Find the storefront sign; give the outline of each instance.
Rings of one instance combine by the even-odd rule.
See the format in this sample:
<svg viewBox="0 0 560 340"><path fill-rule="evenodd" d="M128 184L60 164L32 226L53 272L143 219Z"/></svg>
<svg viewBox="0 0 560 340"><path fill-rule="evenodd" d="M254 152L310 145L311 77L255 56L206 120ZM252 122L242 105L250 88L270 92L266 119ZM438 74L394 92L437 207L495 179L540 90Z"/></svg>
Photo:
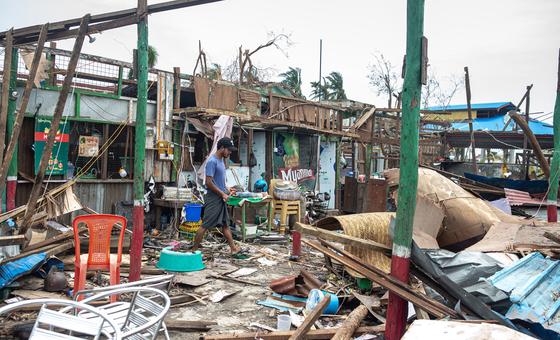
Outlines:
<svg viewBox="0 0 560 340"><path fill-rule="evenodd" d="M46 175L60 175L65 174L67 167L69 143L69 130L70 123L66 122L59 125L52 151L46 170ZM45 119L37 118L35 126L34 148L35 154L35 174L38 171L40 162L47 139L51 123L50 119Z"/></svg>
<svg viewBox="0 0 560 340"><path fill-rule="evenodd" d="M79 151L78 155L81 157L94 157L98 155L99 147L99 137L95 136L80 136L79 139Z"/></svg>
<svg viewBox="0 0 560 340"><path fill-rule="evenodd" d="M312 169L285 168L281 168L283 169L279 169L279 176L282 180L296 182L298 183L302 181L308 180L315 179Z"/></svg>

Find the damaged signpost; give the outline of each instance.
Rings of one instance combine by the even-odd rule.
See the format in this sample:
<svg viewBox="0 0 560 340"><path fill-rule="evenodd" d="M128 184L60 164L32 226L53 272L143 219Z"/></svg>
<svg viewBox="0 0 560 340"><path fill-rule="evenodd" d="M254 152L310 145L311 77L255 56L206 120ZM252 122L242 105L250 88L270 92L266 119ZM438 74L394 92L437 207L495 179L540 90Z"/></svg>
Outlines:
<svg viewBox="0 0 560 340"><path fill-rule="evenodd" d="M405 70L405 77L403 89L403 120L401 129L400 182L398 193L399 200L397 209L396 226L393 239L393 246L391 262L391 276L403 282L408 282L414 214L415 212L418 175L418 150L421 90L422 46L424 6L424 0L407 0L407 46ZM396 340L401 338L405 331L408 302L393 292L390 292L385 335L388 340Z"/></svg>

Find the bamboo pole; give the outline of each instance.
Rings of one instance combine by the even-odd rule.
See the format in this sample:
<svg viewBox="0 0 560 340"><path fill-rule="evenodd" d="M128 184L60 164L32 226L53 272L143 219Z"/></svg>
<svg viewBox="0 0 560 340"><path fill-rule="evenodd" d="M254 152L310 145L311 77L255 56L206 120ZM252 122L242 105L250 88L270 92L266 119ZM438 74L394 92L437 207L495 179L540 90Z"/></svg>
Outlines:
<svg viewBox="0 0 560 340"><path fill-rule="evenodd" d="M83 18L80 26L78 35L75 41L71 57L67 69L67 74L65 77L54 112L46 142L35 179L27 205L27 209L22 222L19 233L24 235L30 225L28 225L35 211L35 209L40 193L49 159L51 155L55 141L56 136L64 110L69 91L71 87L73 78L78 62L91 15L87 14Z"/></svg>
<svg viewBox="0 0 560 340"><path fill-rule="evenodd" d="M401 147L400 158L400 176L398 194L399 199L397 213L391 263L391 276L403 282L408 282L412 237L413 221L416 205L416 196L418 180L418 167L419 129L421 94L422 43L424 16L424 0L407 0L407 43L405 76L403 88L402 105ZM385 335L388 340L396 340L401 338L405 331L407 311L407 301L398 296L394 292L390 292L387 314L387 325Z"/></svg>

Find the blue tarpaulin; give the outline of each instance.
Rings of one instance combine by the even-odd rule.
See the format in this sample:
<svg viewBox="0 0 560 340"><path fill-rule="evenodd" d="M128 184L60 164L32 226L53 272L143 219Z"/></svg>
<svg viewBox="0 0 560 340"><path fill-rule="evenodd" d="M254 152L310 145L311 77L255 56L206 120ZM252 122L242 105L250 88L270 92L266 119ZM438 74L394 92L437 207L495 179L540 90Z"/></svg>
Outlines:
<svg viewBox="0 0 560 340"><path fill-rule="evenodd" d="M45 262L47 255L46 253L38 253L4 264L0 266L0 289L5 287L11 283L18 278L35 270L39 267Z"/></svg>

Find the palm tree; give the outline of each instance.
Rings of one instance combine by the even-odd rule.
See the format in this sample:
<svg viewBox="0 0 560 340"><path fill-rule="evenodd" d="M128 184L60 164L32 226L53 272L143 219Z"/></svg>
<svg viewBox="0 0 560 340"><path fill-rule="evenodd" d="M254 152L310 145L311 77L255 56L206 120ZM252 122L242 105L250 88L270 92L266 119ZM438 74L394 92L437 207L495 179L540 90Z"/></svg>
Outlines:
<svg viewBox="0 0 560 340"><path fill-rule="evenodd" d="M326 86L328 90L328 99L336 101L346 100L347 98L345 91L343 87L343 79L342 75L338 72L331 72L326 78Z"/></svg>
<svg viewBox="0 0 560 340"><path fill-rule="evenodd" d="M311 82L312 91L310 96L314 99L324 100L328 100L329 98L329 94L327 84L323 85L322 83L318 82ZM323 78L323 83L325 82L325 78Z"/></svg>
<svg viewBox="0 0 560 340"><path fill-rule="evenodd" d="M280 74L279 76L285 78L280 82L293 91L294 94L299 97L303 97L301 89L302 82L301 75L301 69L297 68L289 67L289 70L285 72Z"/></svg>
<svg viewBox="0 0 560 340"><path fill-rule="evenodd" d="M148 48L148 64L149 68L153 68L157 63L159 55L159 54L154 46L149 45Z"/></svg>
<svg viewBox="0 0 560 340"><path fill-rule="evenodd" d="M148 45L148 51L147 49L148 55L148 68L153 68L157 63L159 55L159 54L154 46ZM132 69L130 69L128 73L128 79L132 80L134 78Z"/></svg>

